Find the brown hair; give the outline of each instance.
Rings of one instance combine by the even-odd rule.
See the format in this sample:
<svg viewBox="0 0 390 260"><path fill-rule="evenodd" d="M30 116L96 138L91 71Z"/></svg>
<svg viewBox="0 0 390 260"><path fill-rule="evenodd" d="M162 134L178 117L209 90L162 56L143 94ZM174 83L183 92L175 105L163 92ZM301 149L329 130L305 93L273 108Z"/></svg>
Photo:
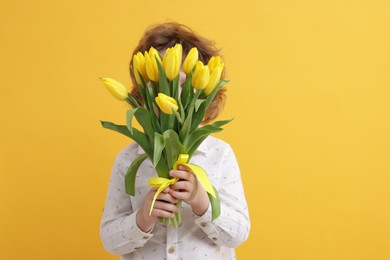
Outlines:
<svg viewBox="0 0 390 260"><path fill-rule="evenodd" d="M219 51L215 46L214 42L204 38L194 33L191 29L184 25L174 22L167 22L150 27L145 31L144 35L138 44L133 53L132 57L139 52L143 53L153 47L160 51L164 50L167 48L172 47L177 43L181 43L183 50L183 58L186 56L192 47L197 47L199 54L199 59L206 65L212 56L219 56ZM221 112L224 106L226 98L226 90L224 87L219 90L211 104L207 110L203 122L204 124L214 120ZM132 87L131 93L141 101L140 93L136 87ZM136 83L132 70L130 68L130 74L134 86ZM132 66L133 59L131 57L130 66Z"/></svg>

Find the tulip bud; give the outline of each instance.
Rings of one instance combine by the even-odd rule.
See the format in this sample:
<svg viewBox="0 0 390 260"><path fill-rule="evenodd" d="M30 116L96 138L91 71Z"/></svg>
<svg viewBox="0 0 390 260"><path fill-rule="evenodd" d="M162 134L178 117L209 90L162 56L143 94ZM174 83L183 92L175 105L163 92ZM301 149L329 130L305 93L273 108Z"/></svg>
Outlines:
<svg viewBox="0 0 390 260"><path fill-rule="evenodd" d="M156 102L159 108L166 114L172 114L173 112L178 110L178 106L176 100L173 98L162 93L158 93L158 95L155 99Z"/></svg>
<svg viewBox="0 0 390 260"><path fill-rule="evenodd" d="M204 90L204 94L205 92L206 96L210 95L211 93L219 82L221 77L222 71L221 67L216 67L212 73L211 73L209 82L208 83L205 89Z"/></svg>
<svg viewBox="0 0 390 260"><path fill-rule="evenodd" d="M176 44L175 47L167 49L163 58L162 64L165 71L165 73L168 79L172 81L174 79L178 76L180 68L181 62L182 52L182 48L180 44Z"/></svg>
<svg viewBox="0 0 390 260"><path fill-rule="evenodd" d="M188 75L192 70L198 60L198 51L196 47L193 47L189 52L184 61L183 66L183 70L186 75Z"/></svg>
<svg viewBox="0 0 390 260"><path fill-rule="evenodd" d="M109 78L100 78L107 89L113 96L119 100L123 101L124 100L128 97L128 92L125 86L119 82L113 79Z"/></svg>
<svg viewBox="0 0 390 260"><path fill-rule="evenodd" d="M207 65L205 66L201 61L197 61L194 73L191 81L192 85L195 89L204 89L207 85L209 81L210 76L209 69Z"/></svg>
<svg viewBox="0 0 390 260"><path fill-rule="evenodd" d="M220 56L214 57L215 56L211 57L208 63L208 66L210 70L210 74L211 73L214 71L216 67L220 67L222 71L224 67L224 63L221 60Z"/></svg>
<svg viewBox="0 0 390 260"><path fill-rule="evenodd" d="M177 70L180 70L180 68L182 61L182 45L180 44L176 44L174 48L175 48L177 54L176 54L178 58L177 61L177 62L179 69Z"/></svg>
<svg viewBox="0 0 390 260"><path fill-rule="evenodd" d="M161 63L161 59L160 56L158 52L155 48L151 47L148 53L145 50L145 66L147 75L151 81L157 82L159 78L159 73L156 59L158 59Z"/></svg>
<svg viewBox="0 0 390 260"><path fill-rule="evenodd" d="M147 84L149 80L149 79L146 72L145 63L145 58L141 52L138 52L137 54L133 56L133 70L136 81L138 84L142 84L142 81L139 75L139 72Z"/></svg>

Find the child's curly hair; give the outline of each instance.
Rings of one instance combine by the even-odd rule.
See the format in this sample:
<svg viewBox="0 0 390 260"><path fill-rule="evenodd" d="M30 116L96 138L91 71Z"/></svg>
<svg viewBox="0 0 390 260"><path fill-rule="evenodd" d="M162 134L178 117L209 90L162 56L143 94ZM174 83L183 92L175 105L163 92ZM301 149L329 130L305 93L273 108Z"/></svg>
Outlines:
<svg viewBox="0 0 390 260"><path fill-rule="evenodd" d="M162 51L179 43L182 45L183 51L183 59L184 59L192 47L197 47L199 54L199 60L206 64L212 56L219 56L219 51L215 46L214 42L199 36L186 26L175 22L168 22L149 27L146 31L144 35L135 49L132 56L139 52L143 53L149 50L152 46L159 51ZM204 119L202 123L205 124L217 118L224 106L226 98L226 88L223 87L219 90L210 106L207 110ZM141 97L137 88L133 87L130 94L132 94L141 101ZM135 78L130 68L130 74L134 86L136 83ZM131 58L130 65L133 63L133 58ZM224 71L221 76L224 77Z"/></svg>

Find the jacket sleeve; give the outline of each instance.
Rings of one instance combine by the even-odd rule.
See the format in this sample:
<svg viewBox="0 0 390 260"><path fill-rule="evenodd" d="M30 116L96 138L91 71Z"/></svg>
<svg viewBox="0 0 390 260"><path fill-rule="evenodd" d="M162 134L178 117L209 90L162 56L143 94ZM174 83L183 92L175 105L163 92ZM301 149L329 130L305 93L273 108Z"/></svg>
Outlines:
<svg viewBox="0 0 390 260"><path fill-rule="evenodd" d="M132 209L131 198L125 193L124 178L125 172L123 168L120 155L119 154L115 161L112 171L107 195L100 226L100 234L101 240L105 249L112 254L117 255L121 255L130 253L143 246L153 235L150 233L146 233L139 229L136 223L136 216L137 210Z"/></svg>
<svg viewBox="0 0 390 260"><path fill-rule="evenodd" d="M230 146L225 151L219 168L220 182L218 192L221 204L221 213L219 217L213 221L211 221L211 205L208 209L205 214L195 220L195 222L208 236L215 243L227 247L234 248L238 246L248 238L250 227L250 222L246 199L244 193L238 164L235 156Z"/></svg>

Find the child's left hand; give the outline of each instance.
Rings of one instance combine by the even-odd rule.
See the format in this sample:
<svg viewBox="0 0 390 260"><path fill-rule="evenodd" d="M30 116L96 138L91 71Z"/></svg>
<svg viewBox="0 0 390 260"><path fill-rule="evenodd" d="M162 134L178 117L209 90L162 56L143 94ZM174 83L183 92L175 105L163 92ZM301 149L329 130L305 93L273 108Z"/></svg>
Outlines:
<svg viewBox="0 0 390 260"><path fill-rule="evenodd" d="M209 199L207 193L203 188L194 174L189 169L185 167L180 165L177 170L170 170L170 176L179 178L179 181L172 185L169 193L174 197L182 200L191 206L194 213L199 216L203 215L207 210L209 206Z"/></svg>

